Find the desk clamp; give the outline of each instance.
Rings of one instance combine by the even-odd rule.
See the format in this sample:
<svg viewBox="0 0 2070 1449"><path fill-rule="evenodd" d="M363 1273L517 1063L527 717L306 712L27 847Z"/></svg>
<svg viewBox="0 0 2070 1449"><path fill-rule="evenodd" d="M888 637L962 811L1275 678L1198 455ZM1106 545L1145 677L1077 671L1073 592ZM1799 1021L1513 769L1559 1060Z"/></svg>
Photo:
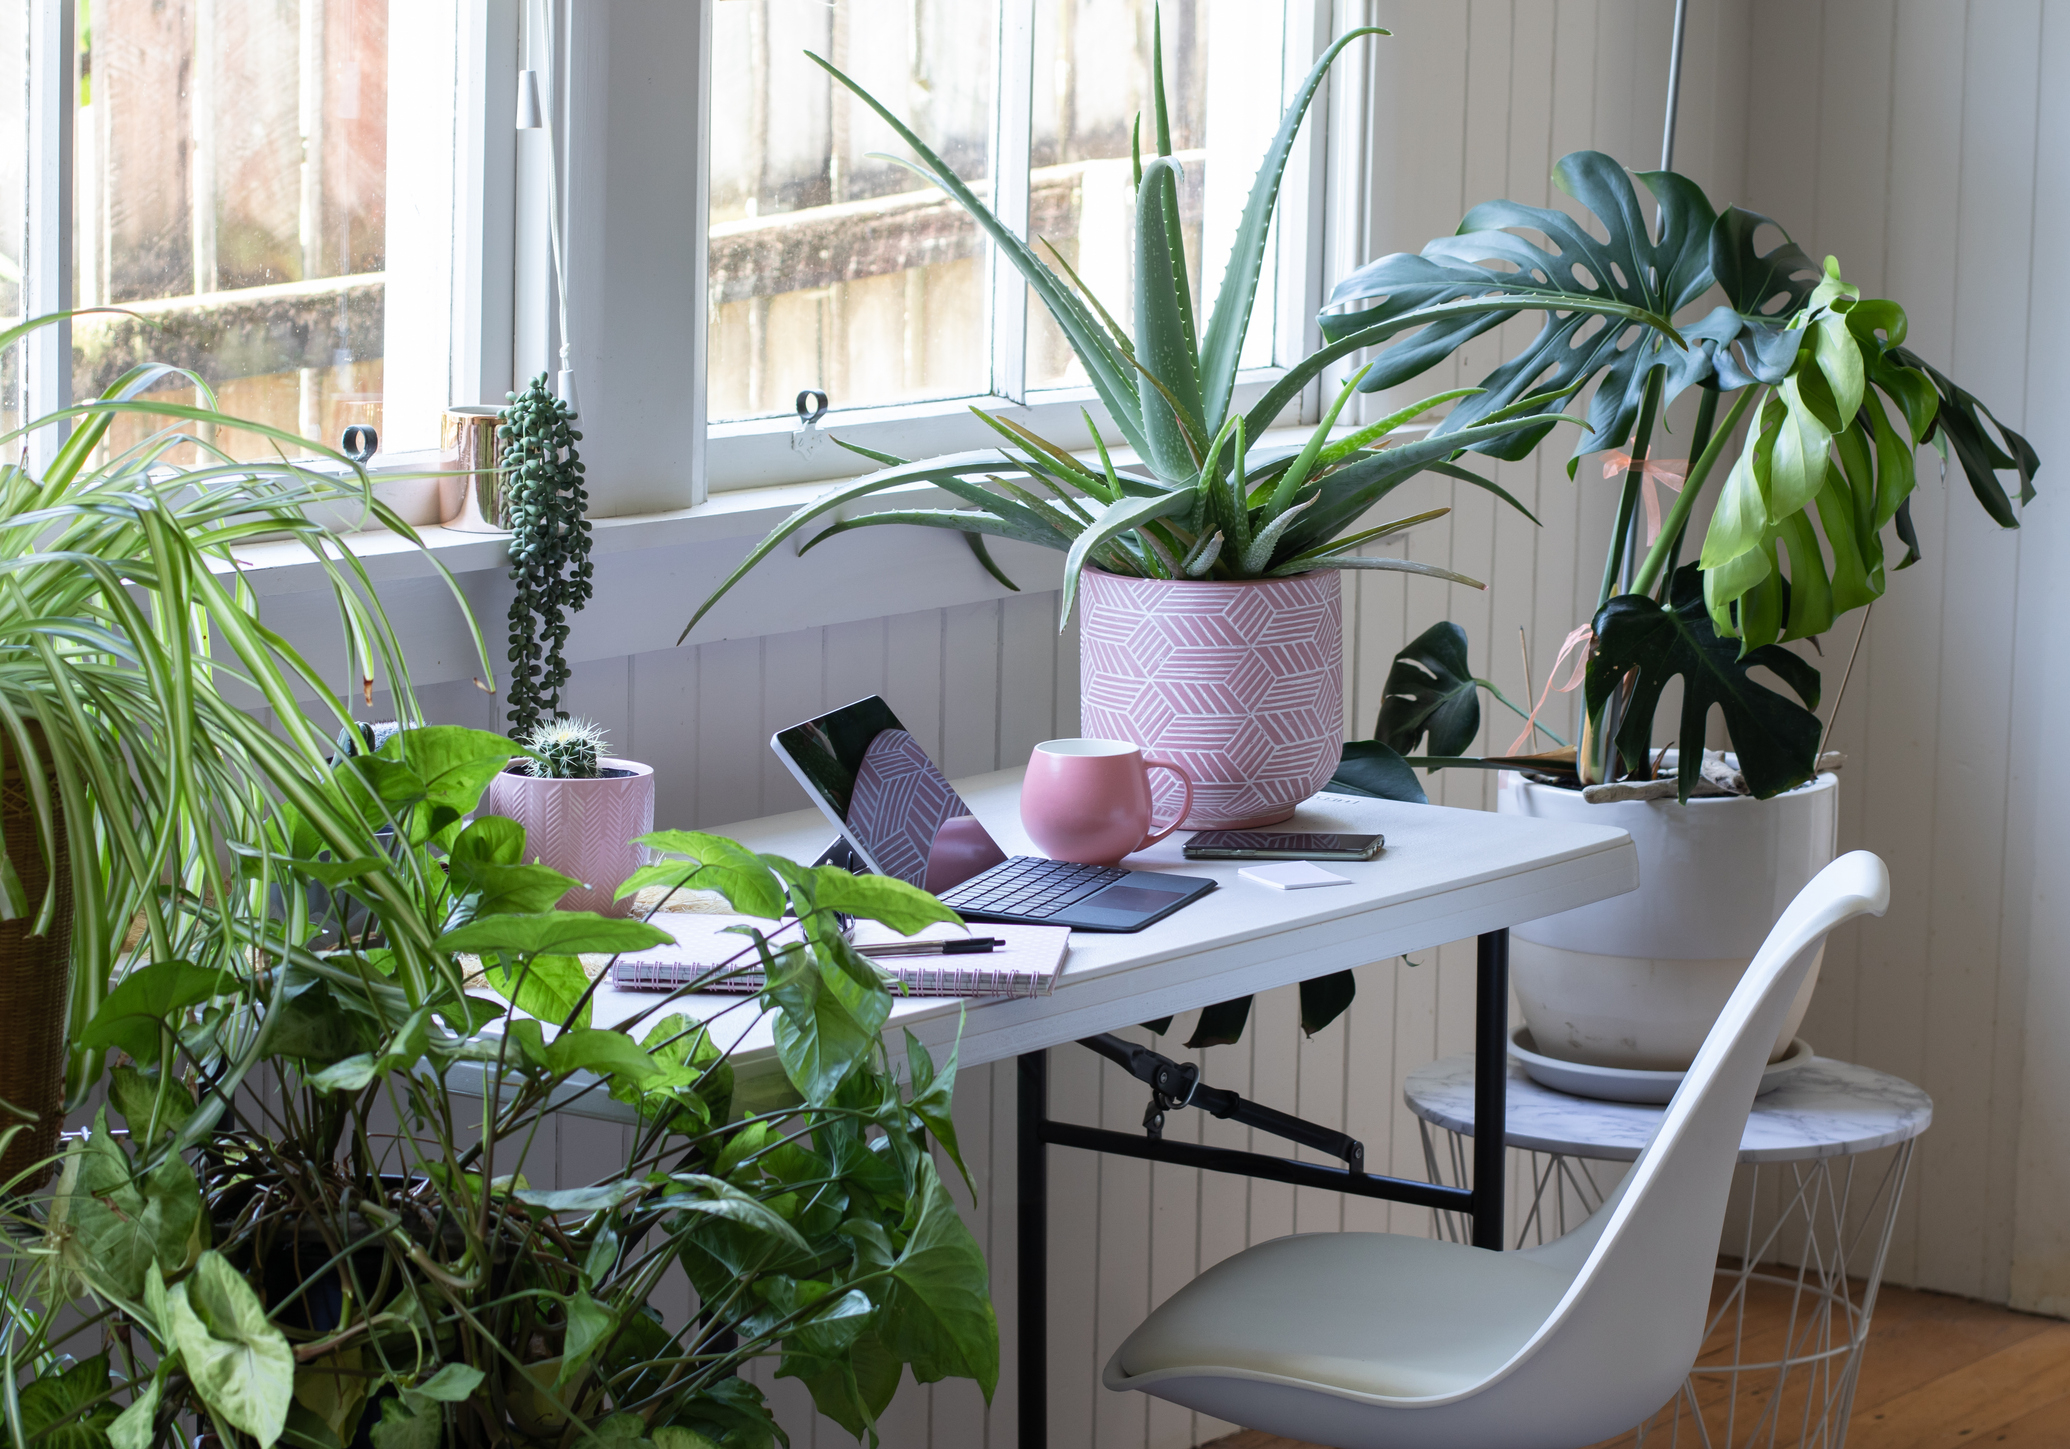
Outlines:
<svg viewBox="0 0 2070 1449"><path fill-rule="evenodd" d="M1232 1120L1341 1159L1353 1176L1365 1174L1363 1144L1348 1135L1246 1100L1237 1093L1203 1083L1197 1065L1177 1062L1106 1032L1083 1040L1079 1043L1112 1061L1151 1087L1151 1096L1143 1117L1144 1132L1152 1140L1161 1140L1168 1111L1194 1106L1219 1119Z"/></svg>

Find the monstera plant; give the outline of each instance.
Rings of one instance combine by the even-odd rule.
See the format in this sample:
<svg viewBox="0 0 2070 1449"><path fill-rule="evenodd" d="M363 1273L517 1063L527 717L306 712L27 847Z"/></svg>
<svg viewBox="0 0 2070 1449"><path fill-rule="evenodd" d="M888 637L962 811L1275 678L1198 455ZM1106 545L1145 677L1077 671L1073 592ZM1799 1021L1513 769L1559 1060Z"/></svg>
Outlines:
<svg viewBox="0 0 2070 1449"><path fill-rule="evenodd" d="M1567 213L1496 200L1471 209L1454 235L1368 264L1337 285L1321 325L1331 344L1317 356L1343 356L1387 340L1396 323L1473 300L1527 294L1549 305L1538 334L1455 405L1433 432L1497 459L1520 460L1541 444L1557 421L1530 418L1490 438L1487 424L1527 395L1593 393L1568 465L1606 451L1623 479L1592 621L1576 640L1587 644L1585 733L1577 755L1532 758L1538 769L1569 767L1586 784L1649 769L1655 710L1670 679L1683 680L1678 789L1686 801L1698 778L1705 718L1720 708L1749 792L1766 798L1811 779L1820 743L1818 670L1779 644L1824 634L1840 616L1870 604L1886 589L1887 532L1903 550L1897 570L1920 557L1909 509L1918 447L1929 442L1957 461L1979 503L2000 526L2017 527L2018 513L1997 473L2012 470L2025 503L2039 462L2029 444L1906 344L1907 318L1897 301L1864 298L1829 257L1820 268L1770 218L1736 207L1717 210L1693 181L1669 171L1640 173L1650 206L1610 156L1578 151L1558 163L1553 180L1592 215L1603 237ZM1381 351L1357 384L1368 392L1407 382L1512 315L1498 310L1435 321ZM1643 489L1674 471L1653 457L1664 408L1688 388L1700 389L1680 493L1650 541L1638 536ZM1680 562L1707 483L1729 457L1692 563ZM1382 718L1378 744L1406 753L1426 736L1398 714ZM1472 729L1433 742L1430 763L1502 763L1457 758ZM1781 678L1794 700L1749 676L1759 666ZM1675 331L1642 325L1640 315L1678 318ZM1469 693L1454 721L1478 707ZM1598 310L1614 299L1628 314Z"/></svg>

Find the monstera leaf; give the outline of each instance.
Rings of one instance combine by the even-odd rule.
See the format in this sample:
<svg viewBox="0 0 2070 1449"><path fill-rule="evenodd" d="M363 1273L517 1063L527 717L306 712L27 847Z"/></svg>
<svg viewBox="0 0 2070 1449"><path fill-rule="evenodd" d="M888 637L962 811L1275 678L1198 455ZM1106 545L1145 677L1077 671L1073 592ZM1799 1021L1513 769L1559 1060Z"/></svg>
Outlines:
<svg viewBox="0 0 2070 1449"><path fill-rule="evenodd" d="M1485 202L1467 213L1456 235L1432 241L1420 255L1392 254L1357 270L1334 289L1329 306L1381 297L1373 307L1321 317L1322 332L1332 341L1424 307L1502 293L1589 303L1617 302L1656 316L1671 316L1711 288L1714 209L1697 185L1672 171L1638 173L1660 211L1660 238L1654 240L1643 204L1623 167L1604 153L1583 150L1564 157L1554 169L1554 183L1593 213L1608 239L1599 240L1567 213L1502 201ZM1549 311L1531 344L1481 381L1482 393L1458 403L1437 434L1455 433L1530 394L1570 395L1602 374L1575 456L1616 446L1631 433L1650 369L1664 364L1668 399L1711 372L1708 349L1681 346L1635 317L1583 311ZM1466 342L1518 314L1499 311L1434 322L1383 352L1359 386L1369 392L1394 386L1426 371ZM1473 445L1477 450L1505 460L1523 459L1552 428L1548 420ZM1546 238L1543 246L1508 229L1527 229Z"/></svg>
<svg viewBox="0 0 2070 1449"><path fill-rule="evenodd" d="M1633 692L1616 742L1628 766L1638 766L1649 752L1651 723L1662 693L1671 678L1683 679L1678 795L1686 803L1699 777L1706 721L1713 706L1722 711L1741 772L1754 796L1765 799L1813 778L1822 725L1815 714L1821 688L1817 670L1779 644L1762 647L1741 656L1738 641L1720 637L1711 626L1698 566L1691 563L1675 573L1667 605L1640 593L1617 596L1595 615L1596 650L1587 667L1586 696L1590 717L1598 717L1609 696L1628 672L1636 671ZM1756 666L1780 677L1804 703L1800 705L1749 677Z"/></svg>
<svg viewBox="0 0 2070 1449"><path fill-rule="evenodd" d="M1398 754L1412 754L1427 733L1430 755L1463 755L1480 728L1479 682L1470 672L1467 635L1459 625L1446 621L1434 625L1397 653L1385 682L1383 700L1374 736Z"/></svg>
<svg viewBox="0 0 2070 1449"><path fill-rule="evenodd" d="M1711 231L1708 251L1712 276L1727 299L1696 324L1683 329L1685 338L1704 347L1714 385L1730 392L1757 382L1777 386L1790 370L1803 337L1788 325L1821 279L1819 268L1772 218L1732 206L1719 215ZM1772 227L1782 239L1767 253L1757 251L1756 236L1764 227Z"/></svg>

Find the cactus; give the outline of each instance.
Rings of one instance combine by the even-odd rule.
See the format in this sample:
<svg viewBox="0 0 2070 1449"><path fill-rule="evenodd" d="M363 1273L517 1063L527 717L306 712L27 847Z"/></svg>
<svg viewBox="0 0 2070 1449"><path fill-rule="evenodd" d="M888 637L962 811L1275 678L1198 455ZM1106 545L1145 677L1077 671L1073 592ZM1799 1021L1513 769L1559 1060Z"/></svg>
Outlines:
<svg viewBox="0 0 2070 1449"><path fill-rule="evenodd" d="M599 759L606 732L603 727L590 721L563 716L538 723L523 740L524 746L532 753L528 760L529 771L536 776L561 779L594 779L600 776Z"/></svg>

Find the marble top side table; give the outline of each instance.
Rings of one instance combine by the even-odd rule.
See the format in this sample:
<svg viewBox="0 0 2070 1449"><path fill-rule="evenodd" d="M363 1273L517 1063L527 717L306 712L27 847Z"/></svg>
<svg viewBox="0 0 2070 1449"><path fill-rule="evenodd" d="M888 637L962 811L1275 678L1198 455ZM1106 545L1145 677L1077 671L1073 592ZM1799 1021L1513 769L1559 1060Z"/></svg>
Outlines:
<svg viewBox="0 0 2070 1449"><path fill-rule="evenodd" d="M1745 1230L1721 1259L1719 1287L1701 1356L1679 1395L1638 1429L1637 1441L1768 1448L1842 1449L1871 1316L1916 1138L1931 1124L1932 1099L1910 1082L1857 1065L1817 1057L1755 1103L1741 1145ZM1517 1245L1563 1235L1599 1205L1619 1174L1599 1178L1591 1164L1635 1161L1665 1115L1664 1107L1579 1098L1536 1084L1510 1061L1505 1143L1529 1154L1531 1189ZM1437 1060L1409 1074L1403 1098L1417 1116L1430 1180L1465 1186L1474 1124L1472 1055ZM1771 1342L1748 1333L1748 1297L1758 1294L1788 1301L1787 1328ZM1856 1158L1883 1147L1897 1149L1881 1170L1856 1174ZM1455 1214L1433 1214L1442 1236L1465 1240Z"/></svg>

